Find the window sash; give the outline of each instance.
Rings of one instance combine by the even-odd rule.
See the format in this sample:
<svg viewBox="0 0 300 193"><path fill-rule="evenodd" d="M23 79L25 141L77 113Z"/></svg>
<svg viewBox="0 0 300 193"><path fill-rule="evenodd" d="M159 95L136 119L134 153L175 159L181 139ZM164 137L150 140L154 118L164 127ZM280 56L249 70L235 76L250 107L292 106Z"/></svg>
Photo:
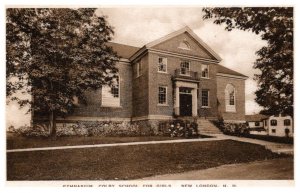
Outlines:
<svg viewBox="0 0 300 193"><path fill-rule="evenodd" d="M291 125L291 121L289 119L285 119L284 122L284 126L290 126Z"/></svg>
<svg viewBox="0 0 300 193"><path fill-rule="evenodd" d="M142 68L140 60L138 63L137 61L137 77L141 76L142 74Z"/></svg>
<svg viewBox="0 0 300 193"><path fill-rule="evenodd" d="M209 105L209 91L207 90L202 90L202 95L201 93L202 99L202 106L204 107L208 107Z"/></svg>
<svg viewBox="0 0 300 193"><path fill-rule="evenodd" d="M158 71L161 72L167 72L167 58L161 57L159 57L158 62Z"/></svg>
<svg viewBox="0 0 300 193"><path fill-rule="evenodd" d="M204 78L208 78L209 76L207 75L209 75L208 71L209 73L208 67L209 69L208 65L206 65L202 64L201 69L201 76Z"/></svg>
<svg viewBox="0 0 300 193"><path fill-rule="evenodd" d="M190 71L190 62L188 61L182 61L180 65L180 73L183 75L189 75Z"/></svg>
<svg viewBox="0 0 300 193"><path fill-rule="evenodd" d="M277 126L277 120L271 120L270 123L271 126Z"/></svg>
<svg viewBox="0 0 300 193"><path fill-rule="evenodd" d="M166 104L167 102L167 87L159 87L158 98L159 105L160 104Z"/></svg>

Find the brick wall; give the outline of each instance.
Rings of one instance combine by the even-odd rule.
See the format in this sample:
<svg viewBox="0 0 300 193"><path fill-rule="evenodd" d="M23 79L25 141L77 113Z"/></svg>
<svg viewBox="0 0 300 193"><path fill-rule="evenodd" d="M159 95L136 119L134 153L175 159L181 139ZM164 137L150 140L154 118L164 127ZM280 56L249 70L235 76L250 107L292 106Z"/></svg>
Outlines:
<svg viewBox="0 0 300 193"><path fill-rule="evenodd" d="M120 107L101 107L101 89L96 91L92 91L86 92L87 100L88 105L79 105L75 110L72 116L95 117L113 117L130 118L132 114L132 66L128 63L121 62L116 64L116 66L119 70L120 84Z"/></svg>
<svg viewBox="0 0 300 193"><path fill-rule="evenodd" d="M148 84L149 78L148 67L149 69L148 62L148 54L144 56L143 56L141 60L140 60L142 68L142 72L140 77L136 77L137 73L137 68L136 64L137 63L133 64L132 85L132 99L133 111L132 116L135 117L139 117L148 115L149 110L148 99Z"/></svg>
<svg viewBox="0 0 300 193"><path fill-rule="evenodd" d="M171 78L174 74L176 69L179 69L182 59L177 57L164 55L164 54L149 53L149 91L150 95L149 106L149 114L153 114L164 115L172 116L174 109L174 96L172 80ZM199 113L203 116L216 117L218 112L217 109L217 99L216 94L217 96L216 83L216 68L215 64L209 64L209 79L202 79L199 85L198 96L198 105ZM158 89L159 85L168 87L167 94L167 106L162 106L158 105ZM201 89L209 90L210 96L209 102L210 108L203 110L201 108ZM167 57L167 73L162 73L158 72L158 57ZM189 60L190 62L190 70L196 72L201 73L201 65L203 62L193 60Z"/></svg>
<svg viewBox="0 0 300 193"><path fill-rule="evenodd" d="M241 79L232 78L226 77L222 77L218 76L217 79L217 95L219 102L219 110L220 114L223 118L226 122L226 120L245 121L245 80ZM227 84L231 84L235 87L236 91L236 96L235 94L236 100L236 112L226 112L225 101L225 89Z"/></svg>

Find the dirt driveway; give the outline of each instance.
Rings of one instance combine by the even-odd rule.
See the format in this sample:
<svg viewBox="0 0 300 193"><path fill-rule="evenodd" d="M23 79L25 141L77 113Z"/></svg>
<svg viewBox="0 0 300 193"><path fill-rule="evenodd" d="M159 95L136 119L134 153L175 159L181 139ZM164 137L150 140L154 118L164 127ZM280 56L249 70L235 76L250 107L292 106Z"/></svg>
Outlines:
<svg viewBox="0 0 300 193"><path fill-rule="evenodd" d="M290 180L294 179L294 164L293 157L286 157L288 158L283 158L261 161L257 161L248 163L236 164L225 165L218 167L201 170L191 171L182 173L153 176L148 178L143 178L143 180Z"/></svg>

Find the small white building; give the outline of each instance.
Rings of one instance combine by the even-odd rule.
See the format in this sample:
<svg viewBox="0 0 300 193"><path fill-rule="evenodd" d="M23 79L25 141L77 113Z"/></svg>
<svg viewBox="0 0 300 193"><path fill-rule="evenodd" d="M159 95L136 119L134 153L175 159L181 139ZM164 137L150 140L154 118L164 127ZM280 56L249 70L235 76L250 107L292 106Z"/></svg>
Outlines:
<svg viewBox="0 0 300 193"><path fill-rule="evenodd" d="M293 129L293 120L291 116L276 115L268 116L258 114L254 115L246 115L246 120L248 125L250 129L250 134L261 135L266 135L282 137L289 136L289 137L293 137L294 130Z"/></svg>
<svg viewBox="0 0 300 193"><path fill-rule="evenodd" d="M268 135L273 136L282 136L280 137L286 136L293 137L294 130L293 127L293 120L291 116L282 116L281 114L279 115L275 115L271 116L266 119L263 120L264 124L264 128L266 129Z"/></svg>

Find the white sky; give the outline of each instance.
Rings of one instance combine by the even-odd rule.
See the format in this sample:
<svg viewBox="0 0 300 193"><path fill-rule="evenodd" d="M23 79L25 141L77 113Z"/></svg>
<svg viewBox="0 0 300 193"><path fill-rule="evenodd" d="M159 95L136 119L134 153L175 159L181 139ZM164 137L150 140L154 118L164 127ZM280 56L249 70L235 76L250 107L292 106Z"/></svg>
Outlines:
<svg viewBox="0 0 300 193"><path fill-rule="evenodd" d="M230 32L225 31L223 26L213 24L212 20L202 20L202 7L186 7L181 8L173 6L165 7L130 7L126 6L121 8L102 8L97 10L98 15L107 15L110 25L114 26L115 34L113 42L116 42L140 47L151 41L152 41L181 28L187 25L203 40L215 51L221 56L223 60L221 64L250 77L246 82L246 114L258 113L260 108L254 100L255 97L254 92L257 88L257 83L252 79L255 72L252 67L256 57L255 52L267 43L261 40L259 36L252 33L238 30ZM27 108L19 109L18 105L14 102L10 102L6 109L6 126L13 125L17 127L30 123L30 114L26 114Z"/></svg>

